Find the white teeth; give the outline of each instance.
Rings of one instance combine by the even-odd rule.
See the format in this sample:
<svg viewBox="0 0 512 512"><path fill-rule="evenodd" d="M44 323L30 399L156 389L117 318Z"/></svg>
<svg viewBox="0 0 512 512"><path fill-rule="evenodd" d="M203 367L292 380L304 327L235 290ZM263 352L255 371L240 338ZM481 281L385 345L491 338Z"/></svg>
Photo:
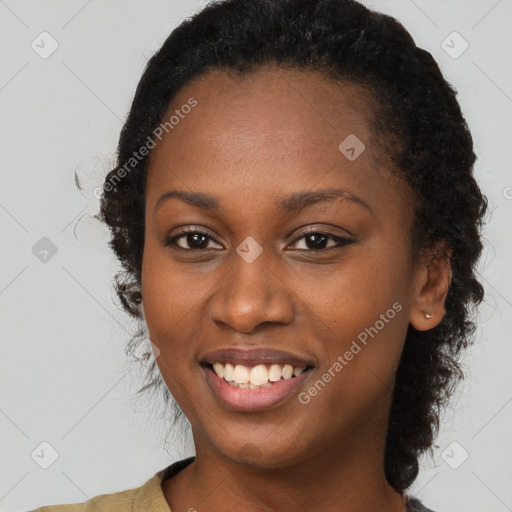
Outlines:
<svg viewBox="0 0 512 512"><path fill-rule="evenodd" d="M259 386L268 382L269 373L265 365L257 365L250 370L249 379L251 384Z"/></svg>
<svg viewBox="0 0 512 512"><path fill-rule="evenodd" d="M297 377L305 371L305 367L294 367L289 364L282 365L278 364L265 365L261 364L251 367L243 365L234 365L230 363L224 364L216 361L213 365L214 372L226 381L232 386L244 389L259 389L270 386L274 383L281 380L288 380L293 377Z"/></svg>
<svg viewBox="0 0 512 512"><path fill-rule="evenodd" d="M281 365L276 364L272 364L270 367L269 374L269 380L275 382L281 379L282 373L282 369Z"/></svg>
<svg viewBox="0 0 512 512"><path fill-rule="evenodd" d="M213 368L217 375L221 378L223 378L224 374L224 366L220 363L214 363L213 366Z"/></svg>
<svg viewBox="0 0 512 512"><path fill-rule="evenodd" d="M233 378L235 383L240 384L247 384L249 381L249 368L243 365L236 365L234 369Z"/></svg>
<svg viewBox="0 0 512 512"><path fill-rule="evenodd" d="M291 378L293 374L293 368L292 366L287 364L288 365L284 365L282 372L282 374L283 378L287 380Z"/></svg>
<svg viewBox="0 0 512 512"><path fill-rule="evenodd" d="M232 364L228 363L224 365L223 376L224 380L229 381L227 382L232 382L233 380L234 367Z"/></svg>
<svg viewBox="0 0 512 512"><path fill-rule="evenodd" d="M293 371L293 375L295 376L299 376L304 370L303 368L299 367L295 367Z"/></svg>

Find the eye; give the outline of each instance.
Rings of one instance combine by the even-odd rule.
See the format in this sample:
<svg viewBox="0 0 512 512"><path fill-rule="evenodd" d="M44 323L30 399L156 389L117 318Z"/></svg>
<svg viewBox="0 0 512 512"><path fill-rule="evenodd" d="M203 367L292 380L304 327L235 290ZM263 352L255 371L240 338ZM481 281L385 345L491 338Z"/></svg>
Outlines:
<svg viewBox="0 0 512 512"><path fill-rule="evenodd" d="M167 237L164 246L175 246L180 249L189 251L196 250L208 249L208 240L215 241L215 239L205 232L192 228L187 228L180 234L171 237ZM178 243L178 242L184 239L184 243L189 245L189 247L184 247Z"/></svg>
<svg viewBox="0 0 512 512"><path fill-rule="evenodd" d="M313 250L319 252L352 244L353 241L333 234L313 229L310 229L294 242L296 245L300 240L305 240L306 248L296 248L296 250L307 251ZM209 241L217 242L216 240L206 232L193 228L186 228L182 233L166 238L164 246L174 246L179 249L187 251L210 249L213 247L208 247ZM335 243L329 247L325 247L330 238ZM189 246L184 246L179 243L181 240Z"/></svg>
<svg viewBox="0 0 512 512"><path fill-rule="evenodd" d="M294 244L304 239L306 247L295 249L298 250L313 250L317 252L325 251L354 243L353 241L333 234L313 229L310 229L294 242ZM335 243L328 247L326 246L330 238Z"/></svg>

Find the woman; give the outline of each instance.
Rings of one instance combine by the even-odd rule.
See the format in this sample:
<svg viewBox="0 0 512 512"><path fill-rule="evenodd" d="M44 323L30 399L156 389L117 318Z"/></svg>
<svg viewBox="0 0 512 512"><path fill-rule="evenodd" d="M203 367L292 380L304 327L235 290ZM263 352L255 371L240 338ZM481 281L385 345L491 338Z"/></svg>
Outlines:
<svg viewBox="0 0 512 512"><path fill-rule="evenodd" d="M147 65L119 140L117 165L104 182L100 216L112 232L111 246L126 270L117 277L118 294L126 311L146 325L156 358L149 388L164 384L192 426L196 455L161 470L139 488L98 496L79 506L41 507L38 511L215 511L234 509L248 511L429 511L421 502L406 492L418 474L420 456L431 448L437 432L439 413L462 374L457 357L470 341L476 327L469 316L470 305L482 302L483 289L474 272L482 247L480 232L487 203L472 175L475 155L471 137L454 93L429 53L417 47L408 32L393 18L372 11L353 0L225 0L211 4L177 28Z"/></svg>

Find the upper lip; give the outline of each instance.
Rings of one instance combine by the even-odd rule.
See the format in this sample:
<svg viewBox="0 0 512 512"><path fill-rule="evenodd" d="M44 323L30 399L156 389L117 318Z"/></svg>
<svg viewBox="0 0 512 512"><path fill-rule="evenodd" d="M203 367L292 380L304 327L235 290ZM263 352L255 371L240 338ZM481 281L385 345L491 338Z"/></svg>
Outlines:
<svg viewBox="0 0 512 512"><path fill-rule="evenodd" d="M250 366L255 366L259 364L289 364L295 367L305 368L309 366L313 367L314 363L307 359L292 353L277 349L268 347L261 347L249 349L244 349L236 347L228 347L230 348L219 349L206 353L201 359L202 363L212 364L217 362L225 364L228 363Z"/></svg>

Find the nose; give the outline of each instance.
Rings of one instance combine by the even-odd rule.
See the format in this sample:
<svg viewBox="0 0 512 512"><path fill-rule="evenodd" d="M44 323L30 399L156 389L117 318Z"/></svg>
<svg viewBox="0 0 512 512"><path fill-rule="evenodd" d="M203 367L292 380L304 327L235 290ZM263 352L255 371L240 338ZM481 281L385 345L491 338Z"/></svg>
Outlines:
<svg viewBox="0 0 512 512"><path fill-rule="evenodd" d="M294 313L292 292L276 269L270 267L266 258L261 255L254 261L249 263L240 258L238 254L234 254L231 269L224 278L212 298L209 315L212 321L227 326L236 331L247 334L253 333L261 325L266 323L289 324L294 318Z"/></svg>

